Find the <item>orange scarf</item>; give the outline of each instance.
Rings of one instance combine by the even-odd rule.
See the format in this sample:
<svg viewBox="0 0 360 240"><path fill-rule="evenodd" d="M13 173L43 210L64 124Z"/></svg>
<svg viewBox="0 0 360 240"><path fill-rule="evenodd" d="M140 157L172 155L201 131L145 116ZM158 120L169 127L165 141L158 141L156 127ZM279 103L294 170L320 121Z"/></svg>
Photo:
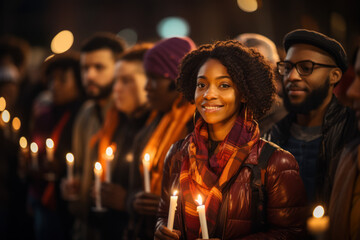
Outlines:
<svg viewBox="0 0 360 240"><path fill-rule="evenodd" d="M171 111L165 114L162 118L160 122L152 134L141 156L144 156L147 152L150 156L151 182L151 192L161 196L161 186L163 166L165 157L171 145L185 136L187 133L184 132L186 127L187 122L191 119L195 111L195 106L187 102L180 106L179 105L182 100L182 96L180 96L174 103ZM142 164L140 168L140 171L143 172Z"/></svg>

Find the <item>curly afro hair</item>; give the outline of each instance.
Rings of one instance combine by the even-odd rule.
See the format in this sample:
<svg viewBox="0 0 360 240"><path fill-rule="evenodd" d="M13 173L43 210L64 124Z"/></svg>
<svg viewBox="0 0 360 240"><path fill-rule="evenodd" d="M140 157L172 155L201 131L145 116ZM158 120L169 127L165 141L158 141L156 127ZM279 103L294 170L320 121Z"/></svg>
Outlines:
<svg viewBox="0 0 360 240"><path fill-rule="evenodd" d="M206 44L191 52L185 56L180 65L180 73L177 82L178 90L183 93L185 98L190 102L194 102L194 98L197 80L197 75L200 68L208 59L217 59L225 66L240 95L245 101L248 108L253 112L255 120L261 118L270 108L272 104L275 92L274 78L274 74L273 70L260 53L254 49L246 47L236 40L229 40L227 41L219 41L212 44Z"/></svg>

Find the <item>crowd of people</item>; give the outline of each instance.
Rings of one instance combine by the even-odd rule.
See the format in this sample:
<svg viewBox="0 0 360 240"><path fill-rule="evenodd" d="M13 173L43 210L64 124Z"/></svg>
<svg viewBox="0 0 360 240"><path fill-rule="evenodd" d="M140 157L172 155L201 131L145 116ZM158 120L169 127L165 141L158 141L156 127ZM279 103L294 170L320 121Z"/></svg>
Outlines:
<svg viewBox="0 0 360 240"><path fill-rule="evenodd" d="M123 39L111 33L97 33L84 40L79 51L70 50L45 60L38 69L39 80L30 80L26 71L30 47L25 40L8 36L0 37L0 179L0 233L3 239L65 240L154 239L321 239L360 239L360 49L351 62L340 42L319 32L297 28L284 36L283 45L278 47L268 38L259 34L245 33L232 40L221 41L197 46L189 37L173 37L154 42L142 42L128 48ZM323 221L325 226L315 231L306 224L316 205L322 205L330 222ZM170 212L174 198L176 207L172 219ZM200 204L205 206L204 216L199 209ZM282 46L285 52L277 52Z"/></svg>

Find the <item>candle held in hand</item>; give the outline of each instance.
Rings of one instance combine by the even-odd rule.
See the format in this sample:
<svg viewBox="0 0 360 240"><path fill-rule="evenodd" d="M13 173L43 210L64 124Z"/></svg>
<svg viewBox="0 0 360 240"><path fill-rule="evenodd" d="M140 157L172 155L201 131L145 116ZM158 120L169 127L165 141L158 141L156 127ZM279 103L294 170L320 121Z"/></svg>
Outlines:
<svg viewBox="0 0 360 240"><path fill-rule="evenodd" d="M54 158L54 143L52 139L51 138L47 138L46 141L46 152L47 160L50 162L52 162Z"/></svg>
<svg viewBox="0 0 360 240"><path fill-rule="evenodd" d="M151 193L150 186L150 156L147 152L144 156L143 163L144 176L144 180L145 192Z"/></svg>
<svg viewBox="0 0 360 240"><path fill-rule="evenodd" d="M167 228L171 230L173 230L174 219L175 213L177 206L177 199L178 201L177 191L175 190L173 194L173 196L171 196L170 201L169 211L168 218Z"/></svg>
<svg viewBox="0 0 360 240"><path fill-rule="evenodd" d="M106 164L105 175L106 173L105 177L105 181L109 183L111 182L111 162L112 162L114 158L113 149L111 147L107 147L105 155Z"/></svg>
<svg viewBox="0 0 360 240"><path fill-rule="evenodd" d="M199 205L197 208L197 212L199 213L200 224L202 232L202 238L205 239L209 239L207 225L205 209L205 207L206 206L202 205L202 198L199 193L197 201Z"/></svg>
<svg viewBox="0 0 360 240"><path fill-rule="evenodd" d="M66 154L67 170L67 178L70 183L73 179L73 175L74 169L73 171L74 161L74 157L72 153L68 153Z"/></svg>
<svg viewBox="0 0 360 240"><path fill-rule="evenodd" d="M100 210L102 209L101 202L101 197L100 193L101 189L101 183L100 179L103 172L102 165L98 162L96 162L95 165L94 169L95 179L95 201L96 207L94 207L98 210Z"/></svg>
<svg viewBox="0 0 360 240"><path fill-rule="evenodd" d="M38 145L34 142L33 141L30 145L31 155L32 165L33 169L37 169L38 167Z"/></svg>

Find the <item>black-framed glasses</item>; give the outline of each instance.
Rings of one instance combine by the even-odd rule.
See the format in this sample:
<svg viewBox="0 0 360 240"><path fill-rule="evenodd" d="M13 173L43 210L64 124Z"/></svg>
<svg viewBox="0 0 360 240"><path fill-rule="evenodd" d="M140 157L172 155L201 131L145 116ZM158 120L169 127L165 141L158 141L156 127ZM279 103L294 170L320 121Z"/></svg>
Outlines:
<svg viewBox="0 0 360 240"><path fill-rule="evenodd" d="M318 66L326 68L335 68L338 66L318 63L313 62L309 60L303 60L305 61L301 61L294 63L293 63L289 61L283 61L277 62L277 71L278 71L280 75L284 76L289 74L295 65L295 67L300 76L306 76L311 75L313 71L315 66Z"/></svg>

